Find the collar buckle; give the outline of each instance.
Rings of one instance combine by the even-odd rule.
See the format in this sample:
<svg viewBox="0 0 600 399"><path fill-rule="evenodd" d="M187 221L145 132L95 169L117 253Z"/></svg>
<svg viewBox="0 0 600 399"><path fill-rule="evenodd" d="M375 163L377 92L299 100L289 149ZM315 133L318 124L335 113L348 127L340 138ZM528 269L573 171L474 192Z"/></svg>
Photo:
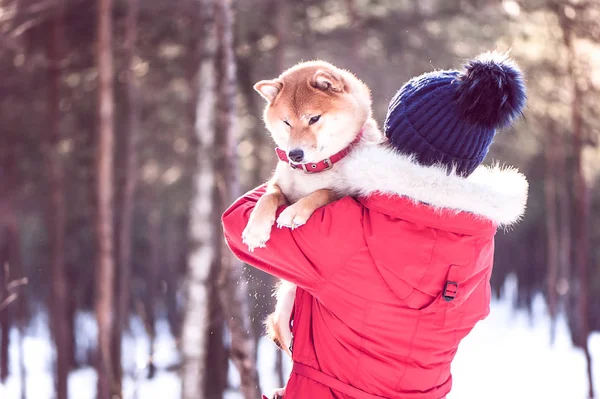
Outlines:
<svg viewBox="0 0 600 399"><path fill-rule="evenodd" d="M296 169L301 169L306 173L311 173L307 168L306 164L300 163L294 163L290 160L289 159L288 163L291 168L295 170Z"/></svg>
<svg viewBox="0 0 600 399"><path fill-rule="evenodd" d="M332 169L333 163L330 158L326 158L320 162L314 163L293 163L292 161L288 161L288 163L292 169L301 169L308 174L312 174ZM321 166L324 165L324 167Z"/></svg>

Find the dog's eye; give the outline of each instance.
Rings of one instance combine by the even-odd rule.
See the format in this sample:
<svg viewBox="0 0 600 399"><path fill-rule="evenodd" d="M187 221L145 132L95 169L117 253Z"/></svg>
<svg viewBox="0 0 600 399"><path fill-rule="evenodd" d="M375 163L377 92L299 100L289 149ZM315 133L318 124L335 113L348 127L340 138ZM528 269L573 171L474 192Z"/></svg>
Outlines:
<svg viewBox="0 0 600 399"><path fill-rule="evenodd" d="M309 125L311 125L318 122L320 119L321 115L319 115L311 117L309 121Z"/></svg>
<svg viewBox="0 0 600 399"><path fill-rule="evenodd" d="M290 123L286 120L283 120L284 123L289 127L291 127Z"/></svg>

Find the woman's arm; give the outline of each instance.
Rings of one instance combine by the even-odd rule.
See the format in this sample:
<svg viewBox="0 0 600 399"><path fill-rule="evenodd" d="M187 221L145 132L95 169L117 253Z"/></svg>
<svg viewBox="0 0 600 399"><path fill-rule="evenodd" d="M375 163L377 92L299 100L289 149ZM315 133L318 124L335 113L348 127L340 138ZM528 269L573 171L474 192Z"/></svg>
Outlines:
<svg viewBox="0 0 600 399"><path fill-rule="evenodd" d="M273 227L270 239L264 248L256 248L252 253L243 242L241 237L250 215L259 198L265 193L265 187L261 186L238 199L224 214L222 218L226 242L232 251L240 260L277 277L287 280L313 293L318 292L341 265L359 249L365 245L362 230L362 206L352 198L347 197L318 209L311 217L306 224L295 229ZM280 207L278 214L285 208Z"/></svg>

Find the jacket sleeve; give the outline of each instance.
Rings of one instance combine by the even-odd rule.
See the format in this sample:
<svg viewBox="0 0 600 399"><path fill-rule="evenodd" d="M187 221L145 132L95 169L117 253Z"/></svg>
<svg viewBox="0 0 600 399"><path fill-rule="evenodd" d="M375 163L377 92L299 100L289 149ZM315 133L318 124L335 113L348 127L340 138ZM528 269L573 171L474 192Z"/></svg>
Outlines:
<svg viewBox="0 0 600 399"><path fill-rule="evenodd" d="M330 277L358 250L364 245L362 229L362 205L349 196L316 210L306 224L294 229L273 227L266 248L256 248L252 253L242 241L242 233L258 200L265 192L265 186L261 186L238 199L224 214L222 218L225 239L232 252L242 261L265 272L293 283L314 295L328 282ZM285 207L281 206L278 215Z"/></svg>

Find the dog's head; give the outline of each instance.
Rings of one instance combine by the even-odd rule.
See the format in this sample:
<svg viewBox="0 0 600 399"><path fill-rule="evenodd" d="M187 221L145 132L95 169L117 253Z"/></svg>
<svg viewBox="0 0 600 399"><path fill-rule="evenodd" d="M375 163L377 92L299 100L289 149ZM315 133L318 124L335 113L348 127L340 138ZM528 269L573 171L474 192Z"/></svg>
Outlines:
<svg viewBox="0 0 600 399"><path fill-rule="evenodd" d="M339 69L328 63L320 61L300 63L286 71L276 79L259 81L254 87L267 102L264 114L265 123L277 145L287 152L289 159L296 163L304 163L317 162L340 151L352 142L371 114L371 99L368 87L349 72Z"/></svg>

